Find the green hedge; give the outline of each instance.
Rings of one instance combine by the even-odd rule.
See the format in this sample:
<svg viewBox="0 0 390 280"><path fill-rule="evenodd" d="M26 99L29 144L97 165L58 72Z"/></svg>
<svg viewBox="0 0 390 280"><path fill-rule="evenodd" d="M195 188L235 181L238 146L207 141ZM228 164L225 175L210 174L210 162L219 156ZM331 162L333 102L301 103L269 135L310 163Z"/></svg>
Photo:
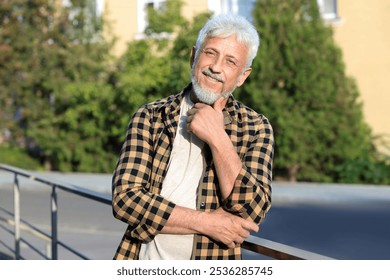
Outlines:
<svg viewBox="0 0 390 280"><path fill-rule="evenodd" d="M11 147L0 147L0 163L2 164L6 164L25 169L30 170L42 170L44 169L41 163L37 160L31 157L25 150L21 148Z"/></svg>

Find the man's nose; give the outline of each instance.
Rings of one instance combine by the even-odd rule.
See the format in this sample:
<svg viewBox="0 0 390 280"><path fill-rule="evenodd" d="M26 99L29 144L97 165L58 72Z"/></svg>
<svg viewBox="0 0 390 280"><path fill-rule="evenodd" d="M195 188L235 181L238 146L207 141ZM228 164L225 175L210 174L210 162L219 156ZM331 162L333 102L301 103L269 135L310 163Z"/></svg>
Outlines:
<svg viewBox="0 0 390 280"><path fill-rule="evenodd" d="M219 57L217 57L210 65L210 67L209 67L212 72L217 73L218 73L222 72L223 66L223 59Z"/></svg>

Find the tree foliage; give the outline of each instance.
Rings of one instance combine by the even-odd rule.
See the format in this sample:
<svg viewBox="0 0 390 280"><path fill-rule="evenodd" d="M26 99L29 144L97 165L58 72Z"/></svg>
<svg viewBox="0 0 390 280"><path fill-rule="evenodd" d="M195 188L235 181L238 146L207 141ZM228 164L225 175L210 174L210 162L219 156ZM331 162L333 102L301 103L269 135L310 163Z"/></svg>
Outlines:
<svg viewBox="0 0 390 280"><path fill-rule="evenodd" d="M11 130L13 142L25 147L43 160L48 168L67 171L89 169L96 171L108 170L101 166L108 156L101 157L101 162L96 160L104 151L104 142L107 136L103 137L105 117L107 107L102 107L109 99L110 88L107 83L109 44L100 36L101 20L92 14L94 4L89 0L71 1L71 6L60 9L57 2L51 0L11 1L1 1L0 63L0 77L2 104L7 110L1 117L8 121L7 128Z"/></svg>
<svg viewBox="0 0 390 280"><path fill-rule="evenodd" d="M187 23L180 15L181 0L167 0L161 9L148 11L149 22L146 39L131 42L123 56L115 58L109 56L111 44L101 36L102 20L93 13L93 0L72 0L68 6L61 8L52 0L2 0L0 6L0 130L6 132L9 142L0 149L19 151L22 147L44 162L48 169L64 171L112 172L129 120L136 109L146 103L178 92L190 82L190 54L200 30L211 14L200 14ZM274 128L276 141L274 177L286 179L324 182L367 183L390 184L390 167L386 158L381 158L374 148L369 127L364 122L361 105L358 101L359 92L353 79L346 76L340 49L333 42L331 29L322 23L315 0L258 0L253 13L254 23L261 35L261 43L258 55L254 61L252 73L242 87L235 94L238 99L269 118ZM175 38L171 40L155 34L174 31Z"/></svg>
<svg viewBox="0 0 390 280"><path fill-rule="evenodd" d="M137 41L130 43L126 52L119 60L117 64L115 73L112 78L113 83L115 90L115 98L114 103L116 109L114 113L116 117L114 126L116 128L113 134L118 140L122 141L124 133L131 116L141 105L164 97L168 94L167 87L171 72L171 61L165 56L151 55L157 51L153 48L157 43L152 39L144 39L146 40Z"/></svg>

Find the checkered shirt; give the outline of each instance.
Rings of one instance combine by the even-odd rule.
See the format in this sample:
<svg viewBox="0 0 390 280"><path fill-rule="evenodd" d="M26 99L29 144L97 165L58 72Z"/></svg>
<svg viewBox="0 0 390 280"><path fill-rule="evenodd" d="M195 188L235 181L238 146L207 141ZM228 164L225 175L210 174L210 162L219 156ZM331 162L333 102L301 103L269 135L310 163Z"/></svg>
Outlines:
<svg viewBox="0 0 390 280"><path fill-rule="evenodd" d="M112 189L113 194L112 203L114 216L129 225L113 259L138 259L141 242L150 242L162 229L169 218L175 204L160 195L163 180L167 172L167 167L179 121L180 105L186 92L191 88L189 86L180 93L143 106L134 114L129 124L126 135L113 176ZM205 167L198 186L196 206L198 211L212 211L220 207L229 212L259 224L265 216L271 205L271 191L272 163L274 143L272 127L266 118L245 106L230 96L224 110L225 130L236 148L238 154L242 161L242 168L237 178L232 192L228 198L222 199L219 189L216 171L209 147L205 145L204 152ZM231 249L203 235L196 234L194 240L192 259L241 259L241 246Z"/></svg>

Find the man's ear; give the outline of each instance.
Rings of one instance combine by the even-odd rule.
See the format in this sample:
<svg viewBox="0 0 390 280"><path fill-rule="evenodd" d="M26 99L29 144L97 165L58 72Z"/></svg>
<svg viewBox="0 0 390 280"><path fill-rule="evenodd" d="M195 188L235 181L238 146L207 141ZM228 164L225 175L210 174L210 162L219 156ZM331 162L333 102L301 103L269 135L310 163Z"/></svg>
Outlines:
<svg viewBox="0 0 390 280"><path fill-rule="evenodd" d="M238 80L237 85L239 87L241 86L250 74L252 70L253 69L249 67L249 68L246 69L241 75Z"/></svg>
<svg viewBox="0 0 390 280"><path fill-rule="evenodd" d="M190 65L192 68L192 66L194 62L196 50L196 48L194 45L191 51L190 58Z"/></svg>

